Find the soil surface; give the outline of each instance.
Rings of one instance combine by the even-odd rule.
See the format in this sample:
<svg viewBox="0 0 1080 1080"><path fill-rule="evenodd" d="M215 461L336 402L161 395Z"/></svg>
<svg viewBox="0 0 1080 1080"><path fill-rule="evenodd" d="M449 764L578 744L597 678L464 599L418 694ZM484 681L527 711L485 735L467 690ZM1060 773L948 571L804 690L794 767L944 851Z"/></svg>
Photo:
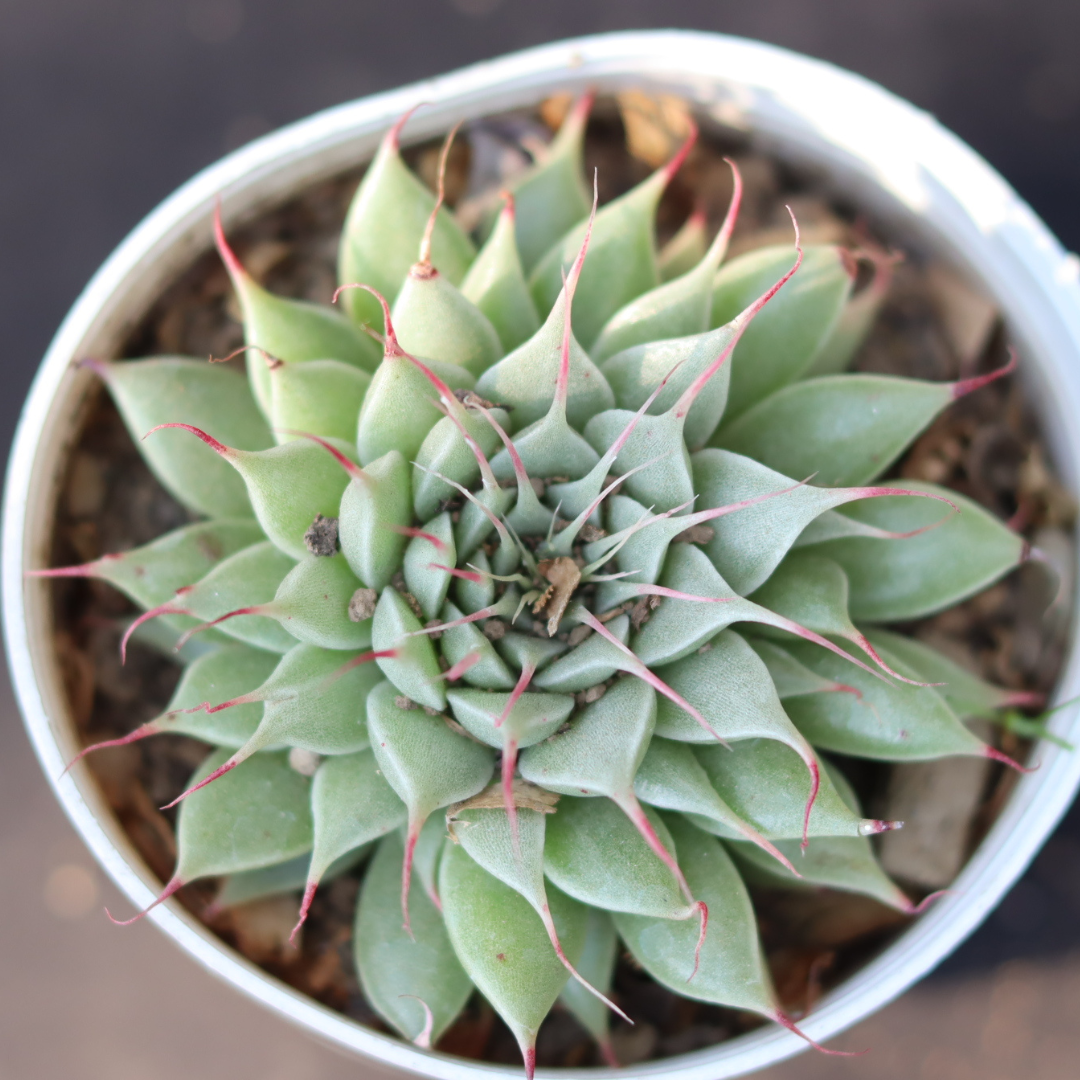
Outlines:
<svg viewBox="0 0 1080 1080"><path fill-rule="evenodd" d="M756 152L743 135L708 128L662 201L658 220L661 245L698 206L716 230L732 190L726 156L738 163L747 191L731 254L792 238L786 204L796 213L806 240L896 253L891 288L855 369L947 381L995 369L1008 360L998 312L953 272L824 195L816 181ZM1018 379L1005 378L951 406L899 462L892 475L932 481L962 491L1020 530L1054 561L1067 566L1075 506L1059 485ZM126 667L119 664L118 639L135 610L118 592L99 582L64 579L54 582L56 638L74 721L85 744L115 737L160 714L180 674L175 661L134 642ZM57 511L52 565L69 565L142 544L188 520L188 514L162 490L143 463L106 393L99 392L72 454ZM178 898L224 940L273 974L361 1023L385 1029L360 992L352 961L352 919L362 868L319 889L298 952L286 946L297 908L295 896L263 900L215 913L211 906L218 883L208 880L183 889ZM1069 597L1057 599L1044 567L1033 562L967 603L904 629L1005 687L1050 692L1061 662ZM820 890L753 893L766 952L783 1006L795 1017L889 942L909 920L868 898ZM275 292L326 303L334 290L337 238L362 169L324 183L240 229L231 239L252 274ZM172 875L175 812L157 810L180 794L208 747L186 737L166 735L93 755L88 762L133 843L163 882ZM227 276L214 252L207 252L161 297L122 350L125 357L171 354L223 357L243 343L242 332ZM637 1026L614 1025L613 1041L625 1064L693 1051L758 1025L760 1018L681 998L657 985L624 956L616 970L615 997ZM619 101L600 101L588 130L586 169L597 168L601 203L627 190L669 154L685 122L679 105L627 95ZM449 163L447 197L466 221L480 222L503 177L528 162L520 148L547 138L566 103L555 99L535 114L514 114L477 124L458 141ZM1015 772L983 763L953 817L957 870L995 818L1015 780ZM437 1047L449 1053L509 1064L520 1060L514 1039L487 1003L478 995ZM542 1027L537 1048L540 1066L600 1065L593 1043L568 1013L556 1009ZM884 817L912 780L914 768L838 759L872 815ZM917 898L937 885L917 853L882 854L893 875ZM437 143L410 149L410 162L428 181L434 177ZM1008 730L982 732L1009 754L1023 759L1029 747Z"/></svg>

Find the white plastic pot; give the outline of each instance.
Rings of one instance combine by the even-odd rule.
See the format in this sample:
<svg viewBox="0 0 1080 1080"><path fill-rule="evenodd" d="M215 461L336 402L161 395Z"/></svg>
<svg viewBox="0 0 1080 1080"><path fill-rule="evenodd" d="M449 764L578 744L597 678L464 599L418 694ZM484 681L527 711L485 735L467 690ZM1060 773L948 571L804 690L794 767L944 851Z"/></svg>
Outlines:
<svg viewBox="0 0 1080 1080"><path fill-rule="evenodd" d="M160 886L134 850L85 768L60 775L77 748L53 644L48 584L24 578L24 568L47 565L59 479L93 376L71 364L85 355L109 356L168 284L211 244L211 214L221 196L227 226L251 217L311 184L370 158L384 129L410 105L429 102L409 123L408 137L418 140L442 133L456 121L534 104L553 92L593 86L604 92L631 86L683 95L703 114L752 132L761 147L825 176L830 187L958 267L999 304L1020 354L1027 391L1039 410L1057 467L1074 492L1080 475L1080 265L987 163L927 115L860 77L772 46L720 35L665 31L609 34L544 46L320 113L248 145L193 178L143 221L99 270L65 320L42 363L21 419L9 468L3 526L4 623L15 686L31 739L60 802L96 857L138 909L152 902ZM1035 752L1041 768L1022 778L999 818L948 894L877 958L826 997L802 1027L821 1042L878 1009L920 979L974 930L1018 878L1072 800L1080 779L1080 756L1043 743ZM211 971L296 1024L356 1054L423 1075L454 1080L484 1076L520 1079L520 1067L485 1065L428 1052L354 1023L267 975L224 945L178 905L164 904L149 915L160 928ZM624 1069L617 1076L714 1080L742 1075L798 1053L806 1044L772 1025L712 1048ZM1080 695L1080 656L1073 645L1062 673L1057 700ZM1053 731L1080 743L1080 722L1067 709L1054 718ZM596 1076L601 1070L561 1070L563 1077Z"/></svg>

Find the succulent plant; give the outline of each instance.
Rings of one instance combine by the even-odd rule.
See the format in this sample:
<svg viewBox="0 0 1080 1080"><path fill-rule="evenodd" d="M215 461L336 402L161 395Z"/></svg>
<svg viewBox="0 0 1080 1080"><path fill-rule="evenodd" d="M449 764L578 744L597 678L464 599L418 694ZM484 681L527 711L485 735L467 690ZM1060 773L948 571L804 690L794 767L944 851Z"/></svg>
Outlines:
<svg viewBox="0 0 1080 1080"><path fill-rule="evenodd" d="M577 102L544 156L514 182L481 250L402 160L396 124L361 181L341 237L338 307L273 296L246 272L217 223L217 242L243 313L247 378L229 365L176 357L94 363L151 469L194 521L136 550L38 574L98 577L144 608L123 639L165 627L188 664L165 712L108 746L167 731L196 737L213 748L178 801L178 865L157 903L196 878L223 876L219 906L302 888L298 931L318 885L368 858L355 919L356 964L367 999L389 1026L424 1048L433 1045L478 988L514 1032L531 1075L538 1027L557 999L581 1020L610 1059L608 994L619 941L655 980L681 995L757 1013L794 1029L771 988L745 880L856 891L911 914L917 907L878 867L868 837L900 823L865 819L845 778L819 751L887 761L999 755L961 722L1018 702L910 639L879 628L939 611L980 591L1029 557L1027 543L966 497L925 484L886 486L875 481L949 403L1004 372L946 384L844 372L888 283L888 260L874 258L872 284L854 294L856 255L827 244L764 247L723 263L742 194L737 170L728 217L708 246L700 214L657 256L656 205L695 139L643 183L598 209L581 167L589 97Z"/></svg>

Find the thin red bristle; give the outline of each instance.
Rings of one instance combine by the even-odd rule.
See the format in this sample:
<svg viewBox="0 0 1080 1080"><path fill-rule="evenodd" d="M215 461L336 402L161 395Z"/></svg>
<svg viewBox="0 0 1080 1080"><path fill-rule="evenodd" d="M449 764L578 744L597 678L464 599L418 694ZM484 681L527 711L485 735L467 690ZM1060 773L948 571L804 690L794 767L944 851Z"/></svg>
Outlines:
<svg viewBox="0 0 1080 1080"><path fill-rule="evenodd" d="M163 810L171 809L189 796L235 768L240 762L235 755L216 769L212 773L197 784L186 790L173 800L159 808Z"/></svg>
<svg viewBox="0 0 1080 1080"><path fill-rule="evenodd" d="M450 574L455 577L470 581L479 584L483 584L486 580L484 576L478 572L463 570L432 562L428 564L428 568L445 572Z"/></svg>
<svg viewBox="0 0 1080 1080"><path fill-rule="evenodd" d="M201 429L189 424L174 422L170 422L157 425L145 433L141 439L145 439L158 431L165 429L179 429L187 431L195 435L218 454L227 457L234 452L231 448L224 445Z"/></svg>
<svg viewBox="0 0 1080 1080"><path fill-rule="evenodd" d="M449 682L457 681L460 678L469 670L481 661L482 657L479 651L474 650L470 652L446 671L437 677L437 680L445 680Z"/></svg>
<svg viewBox="0 0 1080 1080"><path fill-rule="evenodd" d="M410 811L402 871L401 900L403 919L403 928L410 938L414 937L411 926L408 902L410 889L412 868L415 851L423 821L415 819Z"/></svg>
<svg viewBox="0 0 1080 1080"><path fill-rule="evenodd" d="M955 400L979 389L997 380L1015 372L1018 364L1018 358L1015 350L1010 347L1009 352L1009 360L1005 366L993 372L969 378L958 380L952 384L952 396Z"/></svg>
<svg viewBox="0 0 1080 1080"><path fill-rule="evenodd" d="M174 602L170 601L149 610L141 614L128 626L120 642L120 651L122 664L126 664L126 652L128 644L134 632L144 623L160 615L167 614L193 615L186 609L175 606Z"/></svg>
<svg viewBox="0 0 1080 1080"><path fill-rule="evenodd" d="M775 1021L802 1039L819 1052L829 1056L846 1057L853 1057L862 1056L869 1052L868 1050L849 1052L827 1049L816 1042L799 1029L792 1019L778 1009L772 1016Z"/></svg>
<svg viewBox="0 0 1080 1080"><path fill-rule="evenodd" d="M445 542L431 533L415 527L397 525L392 523L388 527L400 535L413 538L419 538L427 541L440 551L448 550Z"/></svg>
<svg viewBox="0 0 1080 1080"><path fill-rule="evenodd" d="M106 906L105 911L106 915L115 926L128 926L142 919L153 909L165 901L186 884L175 876L167 883L162 892L149 906L127 920L118 920L112 916Z"/></svg>
<svg viewBox="0 0 1080 1080"><path fill-rule="evenodd" d="M792 267L764 293L754 301L732 321L734 327L732 339L713 363L694 380L672 408L673 415L678 418L685 416L704 387L728 359L747 328L756 316L799 269L803 260L803 250L801 246L799 226L792 211L788 208L795 232L796 259Z"/></svg>
<svg viewBox="0 0 1080 1080"><path fill-rule="evenodd" d="M272 604L263 604L234 610L212 620L203 623L186 631L178 640L173 651L179 651L195 634L211 628L234 617L244 615L266 615L272 608Z"/></svg>
<svg viewBox="0 0 1080 1080"><path fill-rule="evenodd" d="M801 848L805 853L809 843L809 826L812 809L820 789L820 768L811 751L808 755L802 755L810 773L811 781L811 787L804 811L804 823Z"/></svg>
<svg viewBox="0 0 1080 1080"><path fill-rule="evenodd" d="M994 761L1012 768L1021 773L1026 775L1037 771L1039 766L1025 767L1001 751L991 746L985 746L985 756Z"/></svg>
<svg viewBox="0 0 1080 1080"><path fill-rule="evenodd" d="M672 180L684 163L698 137L699 130L697 124L691 119L687 119L691 129L685 140L670 161L659 170L664 178L665 187Z"/></svg>
<svg viewBox="0 0 1080 1080"><path fill-rule="evenodd" d="M571 327L573 299L587 253L595 220L598 201L598 183L597 174L594 170L594 186L592 207L581 246L568 275L564 274L563 284L564 306L564 324L560 355L560 364L556 386L555 400L565 412L568 393L570 348L572 333Z"/></svg>
<svg viewBox="0 0 1080 1080"><path fill-rule="evenodd" d="M923 914L927 908L944 895L954 892L956 890L948 889L941 889L930 894L917 904L910 904L904 913L914 917Z"/></svg>
<svg viewBox="0 0 1080 1080"><path fill-rule="evenodd" d="M291 945L295 945L295 940L303 925L306 920L318 886L318 880L308 882L305 888L299 912L298 920L290 934L289 941Z"/></svg>
<svg viewBox="0 0 1080 1080"><path fill-rule="evenodd" d="M227 241L222 221L221 210L221 201L219 197L215 205L213 221L213 227L215 243L219 254L233 280L248 277L247 272Z"/></svg>
<svg viewBox="0 0 1080 1080"><path fill-rule="evenodd" d="M707 904L703 901L697 901L696 906L699 913L700 923L699 937L695 947L694 964L693 969L687 980L688 983L695 977L699 970L701 953L706 937L709 915Z"/></svg>
<svg viewBox="0 0 1080 1080"><path fill-rule="evenodd" d="M425 102L418 102L407 110L390 128L384 137L384 143L396 151L400 145L400 135L406 123L418 109L429 105L431 103Z"/></svg>
<svg viewBox="0 0 1080 1080"><path fill-rule="evenodd" d="M157 733L162 730L154 721L149 721L124 736L112 739L100 741L84 748L70 761L61 774L63 776L89 753L108 748L122 746L130 744Z"/></svg>
<svg viewBox="0 0 1080 1080"><path fill-rule="evenodd" d="M290 429L274 429L282 433L305 438L315 443L327 451L352 479L360 480L369 485L373 482L360 466L353 462L341 451L326 439L311 433Z"/></svg>
<svg viewBox="0 0 1080 1080"><path fill-rule="evenodd" d="M461 125L459 120L446 137L440 155L437 172L437 190L435 203L426 225L420 246L418 261L419 265L429 272L431 268L431 242L438 214L445 200L445 174L449 152L455 137Z"/></svg>
<svg viewBox="0 0 1080 1080"><path fill-rule="evenodd" d="M642 837L657 856L672 873L689 905L695 908L698 903L693 896L685 877L675 858L663 844L634 793L630 791L615 797L615 801L629 818Z"/></svg>

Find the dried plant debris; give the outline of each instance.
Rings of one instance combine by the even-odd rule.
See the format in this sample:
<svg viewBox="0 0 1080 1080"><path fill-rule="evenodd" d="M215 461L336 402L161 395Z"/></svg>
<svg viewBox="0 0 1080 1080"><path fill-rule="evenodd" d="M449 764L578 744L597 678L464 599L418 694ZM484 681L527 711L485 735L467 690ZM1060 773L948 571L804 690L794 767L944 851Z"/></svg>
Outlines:
<svg viewBox="0 0 1080 1080"><path fill-rule="evenodd" d="M98 364L108 391L90 401L57 506L52 575L58 660L78 732L111 807L166 889L263 969L355 1020L464 1057L559 1068L686 1054L773 1018L790 1025L905 926L925 894L949 883L1005 801L1041 701L1056 680L1073 586L1046 569L1072 565L1074 502L1057 478L1018 383L995 307L956 271L873 226L740 132L697 128L683 102L627 91L614 100L554 98L538 111L477 120L456 143L399 150L396 126L371 167L321 183L218 240L163 295L129 337L125 357L200 357ZM838 445L837 417L858 424L872 395L878 420ZM748 990L725 976L733 949L755 973ZM412 933L438 961L421 973L408 959ZM517 952L496 944L486 912L497 909ZM173 410L178 386L206 403L182 416ZM236 824L226 851L209 826L224 815ZM330 307L338 281L372 285ZM186 423L134 445L150 426ZM746 797L768 789L767 811Z"/></svg>

